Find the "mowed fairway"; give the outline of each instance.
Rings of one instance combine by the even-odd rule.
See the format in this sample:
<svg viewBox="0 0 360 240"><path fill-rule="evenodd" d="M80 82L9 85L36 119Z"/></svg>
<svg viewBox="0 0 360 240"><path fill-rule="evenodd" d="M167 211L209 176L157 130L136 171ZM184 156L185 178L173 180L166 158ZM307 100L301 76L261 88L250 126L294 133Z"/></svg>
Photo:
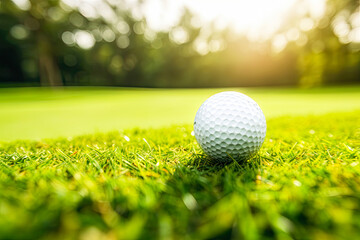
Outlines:
<svg viewBox="0 0 360 240"><path fill-rule="evenodd" d="M55 92L48 89L2 89L0 95L0 136L3 141L0 145L0 239L225 239L358 239L360 231L360 88L337 88L304 90L288 89L244 89L240 90L256 100L263 109L267 118L267 136L259 154L246 162L233 162L224 166L204 156L192 133L192 120L199 105L210 95L221 90L216 89L196 90L78 89L67 89ZM38 140L15 140L20 139L33 139L53 136L57 138ZM98 133L72 137L84 133L91 133L97 129Z"/></svg>
<svg viewBox="0 0 360 240"><path fill-rule="evenodd" d="M87 88L42 89L34 88L24 88L22 89L0 89L0 142L22 139L30 139L37 140L45 138L64 137L71 137L86 134L133 128L163 127L178 124L191 124L197 110L203 101L213 94L218 92L232 89L182 89L178 90L160 89ZM338 88L312 89L308 90L271 88L267 89L233 89L245 93L254 99L262 108L267 119L271 119L280 116L319 115L334 112L349 112L360 108L360 87L343 87Z"/></svg>

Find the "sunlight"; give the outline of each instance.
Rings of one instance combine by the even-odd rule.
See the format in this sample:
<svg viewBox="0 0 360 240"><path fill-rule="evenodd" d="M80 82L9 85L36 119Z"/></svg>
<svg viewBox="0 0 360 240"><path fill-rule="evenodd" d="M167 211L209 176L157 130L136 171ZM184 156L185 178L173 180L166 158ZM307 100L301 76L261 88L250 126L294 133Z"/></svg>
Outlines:
<svg viewBox="0 0 360 240"><path fill-rule="evenodd" d="M203 23L210 22L214 22L216 27L220 28L229 27L234 30L236 34L244 34L251 40L264 40L270 38L293 13L295 9L304 13L308 12L312 17L317 18L321 17L324 12L325 0L305 0L301 1L295 0L272 0L274 1L262 0L245 1L237 0L225 0L221 1L217 0L199 0L195 1L191 0L184 0L185 5L189 7L201 20Z"/></svg>
<svg viewBox="0 0 360 240"><path fill-rule="evenodd" d="M206 0L190 1L190 0L185 3L201 18L203 22L215 21L215 24L220 23L219 25L225 27L230 27L237 33L244 33L251 39L260 39L269 37L269 35L273 34L278 28L291 7L292 7L296 0L281 1L281 0L270 1L264 0L245 1L227 0L223 1L213 0Z"/></svg>
<svg viewBox="0 0 360 240"><path fill-rule="evenodd" d="M187 8L197 17L195 26L203 26L212 22L216 30L221 30L228 27L236 34L244 34L249 40L258 41L265 40L271 38L288 19L295 14L301 16L308 14L312 19L319 19L324 13L326 0L274 0L270 1L266 0L255 0L251 1L239 0L180 0L176 1L170 0L148 0L144 2L144 6L141 10L150 27L155 30L165 31L178 23L183 7ZM306 21L301 26L308 30L313 27L313 23ZM126 0L130 2L135 0Z"/></svg>
<svg viewBox="0 0 360 240"><path fill-rule="evenodd" d="M123 3L124 9L130 10L131 16L138 20L145 18L149 27L155 31L168 31L178 24L185 8L194 14L194 26L199 27L207 25L212 23L216 30L221 30L225 28L230 28L236 34L242 34L252 41L262 41L272 38L281 27L288 22L289 17L296 15L301 17L310 16L303 19L298 26L292 26L304 31L312 29L315 23L314 20L319 19L324 13L326 0L254 0L250 1L246 0L162 0L148 0L142 2L138 0L112 0L111 3L115 5ZM62 0L62 2L71 7L75 8L77 7L84 16L92 18L100 16L108 22L115 22L116 17L114 12L104 3L104 0ZM15 0L18 2L27 2L24 0Z"/></svg>

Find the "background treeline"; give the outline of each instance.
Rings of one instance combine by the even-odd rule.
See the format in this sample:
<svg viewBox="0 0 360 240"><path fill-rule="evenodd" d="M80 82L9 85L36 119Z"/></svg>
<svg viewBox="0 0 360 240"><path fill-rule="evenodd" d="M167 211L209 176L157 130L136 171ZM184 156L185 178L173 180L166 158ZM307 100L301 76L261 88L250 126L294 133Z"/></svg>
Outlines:
<svg viewBox="0 0 360 240"><path fill-rule="evenodd" d="M192 23L193 15L189 10L185 10L182 18L178 25L168 31L156 32L149 28L145 19L134 19L124 1L103 1L102 9L89 9L70 6L63 1L55 0L30 0L18 1L2 0L0 4L0 86L71 86L75 85L165 87L211 87L293 85L309 87L330 84L360 83L360 23L359 0L328 0L326 12L321 19L313 20L305 13L301 17L295 16L284 23L275 38L264 41L251 41L244 36L234 34L228 29L219 31L211 24L204 26L196 26ZM292 26L298 26L301 21L304 29L298 31ZM204 28L212 33L204 37ZM275 44L280 41L280 46Z"/></svg>

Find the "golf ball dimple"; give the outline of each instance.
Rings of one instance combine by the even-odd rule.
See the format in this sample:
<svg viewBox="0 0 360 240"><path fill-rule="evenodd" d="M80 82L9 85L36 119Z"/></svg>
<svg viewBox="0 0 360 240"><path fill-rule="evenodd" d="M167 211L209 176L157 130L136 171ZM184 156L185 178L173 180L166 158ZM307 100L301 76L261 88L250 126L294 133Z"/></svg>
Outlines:
<svg viewBox="0 0 360 240"><path fill-rule="evenodd" d="M205 153L213 159L220 161L227 161L232 158L236 160L244 160L249 158L258 152L264 140L266 133L266 122L264 114L258 105L254 100L247 96L238 92L228 91L216 94L207 99L200 107L196 114L194 122L194 133L197 141Z"/></svg>

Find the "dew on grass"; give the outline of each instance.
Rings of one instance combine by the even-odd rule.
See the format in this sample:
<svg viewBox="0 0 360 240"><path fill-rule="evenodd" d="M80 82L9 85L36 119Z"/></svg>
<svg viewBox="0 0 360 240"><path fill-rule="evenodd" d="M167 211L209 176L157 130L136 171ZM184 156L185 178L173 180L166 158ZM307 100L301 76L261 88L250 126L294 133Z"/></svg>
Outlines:
<svg viewBox="0 0 360 240"><path fill-rule="evenodd" d="M300 181L296 180L294 180L293 183L295 186L300 187L302 185Z"/></svg>
<svg viewBox="0 0 360 240"><path fill-rule="evenodd" d="M358 165L360 163L358 162L353 162L349 165L353 167L354 167Z"/></svg>
<svg viewBox="0 0 360 240"><path fill-rule="evenodd" d="M198 205L196 200L192 194L188 193L183 196L183 201L186 207L190 210L194 210L197 206Z"/></svg>

